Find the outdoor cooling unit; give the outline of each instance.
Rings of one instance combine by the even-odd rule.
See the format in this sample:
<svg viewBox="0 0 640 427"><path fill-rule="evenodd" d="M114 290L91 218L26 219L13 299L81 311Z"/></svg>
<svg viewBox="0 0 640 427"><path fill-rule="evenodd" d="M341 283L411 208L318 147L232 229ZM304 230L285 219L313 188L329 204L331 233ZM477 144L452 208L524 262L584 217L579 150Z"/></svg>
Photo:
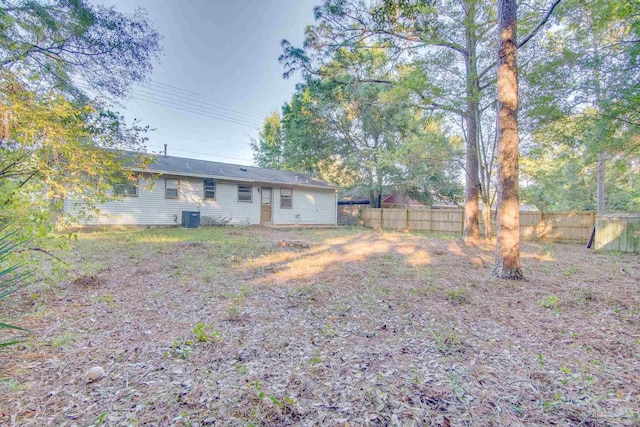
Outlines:
<svg viewBox="0 0 640 427"><path fill-rule="evenodd" d="M182 227L189 228L198 228L200 225L200 211L182 211Z"/></svg>

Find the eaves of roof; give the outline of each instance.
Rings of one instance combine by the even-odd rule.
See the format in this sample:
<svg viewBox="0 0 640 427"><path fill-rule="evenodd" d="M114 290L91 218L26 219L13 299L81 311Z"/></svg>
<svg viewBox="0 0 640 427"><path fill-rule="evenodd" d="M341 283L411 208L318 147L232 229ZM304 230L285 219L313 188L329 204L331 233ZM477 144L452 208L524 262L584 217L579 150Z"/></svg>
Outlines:
<svg viewBox="0 0 640 427"><path fill-rule="evenodd" d="M257 184L283 185L293 187L299 187L323 189L338 191L339 187L326 183L326 185L316 185L311 183L301 182L294 182L274 181L225 176L210 174L193 173L187 172L162 170L147 168L130 168L135 172L141 172L153 174L202 178L208 178L236 182L256 183Z"/></svg>

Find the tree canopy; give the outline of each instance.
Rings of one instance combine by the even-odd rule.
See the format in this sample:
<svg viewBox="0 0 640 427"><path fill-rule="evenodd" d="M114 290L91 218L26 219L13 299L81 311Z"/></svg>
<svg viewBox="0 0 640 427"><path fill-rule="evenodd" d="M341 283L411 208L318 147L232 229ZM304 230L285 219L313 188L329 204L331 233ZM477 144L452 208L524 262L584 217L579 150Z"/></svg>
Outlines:
<svg viewBox="0 0 640 427"><path fill-rule="evenodd" d="M525 173L531 182L524 191L526 199L545 209L570 209L629 210L638 209L639 189L635 187L640 151L638 136L640 127L638 95L640 91L640 75L636 72L638 65L638 21L639 5L626 1L594 2L581 2L570 0L559 6L559 26L547 32L541 42L539 50L523 73L526 84L525 113L530 121L531 143L526 149Z"/></svg>
<svg viewBox="0 0 640 427"><path fill-rule="evenodd" d="M357 49L361 43L377 43L386 49L394 72L385 80L387 84L402 86L410 93L413 102L425 110L441 112L449 125L458 127L458 134L465 140L465 237L479 238L478 201L483 200L487 215L494 199L495 190L495 151L496 131L495 86L497 11L495 2L472 0L351 1L327 0L314 10L318 24L308 28L304 48L297 48L284 40L281 60L285 65L285 77L300 69L304 75L326 73L322 65L338 49ZM536 36L549 20L560 0L539 0L518 9L518 18L524 34L520 43L525 45Z"/></svg>
<svg viewBox="0 0 640 427"><path fill-rule="evenodd" d="M126 163L132 161L131 157L122 156L122 150L144 151L146 128L136 123L127 125L115 108L116 102L128 93L132 83L142 81L151 71L153 62L160 53L159 36L142 10L130 15L123 14L112 8L92 5L82 0L26 1L5 1L0 8L0 120L2 127L0 134L0 202L3 223L19 223L24 237L45 236L53 227L53 217L62 199L71 194L83 197L91 207L111 196L112 183L131 179Z"/></svg>
<svg viewBox="0 0 640 427"><path fill-rule="evenodd" d="M426 112L412 103L406 92L389 85L389 60L383 48L375 46L364 46L355 50L338 50L333 59L324 65L321 74L307 76L306 83L299 85L291 101L283 106L281 119L277 114L267 117L259 139L252 144L258 165L314 173L346 187L356 187L375 203L383 192L399 191L427 201L441 200L458 201L461 188L459 183L461 146L460 139L446 137L439 116Z"/></svg>

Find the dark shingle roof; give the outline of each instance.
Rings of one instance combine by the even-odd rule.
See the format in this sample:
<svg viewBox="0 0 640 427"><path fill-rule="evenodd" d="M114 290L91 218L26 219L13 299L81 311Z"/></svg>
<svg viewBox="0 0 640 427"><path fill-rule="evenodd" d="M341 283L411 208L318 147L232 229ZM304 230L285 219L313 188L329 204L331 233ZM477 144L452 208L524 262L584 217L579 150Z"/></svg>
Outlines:
<svg viewBox="0 0 640 427"><path fill-rule="evenodd" d="M153 160L146 170L151 172L187 176L209 177L213 178L265 183L273 183L338 189L337 186L305 174L246 166L194 159L160 155L151 155Z"/></svg>

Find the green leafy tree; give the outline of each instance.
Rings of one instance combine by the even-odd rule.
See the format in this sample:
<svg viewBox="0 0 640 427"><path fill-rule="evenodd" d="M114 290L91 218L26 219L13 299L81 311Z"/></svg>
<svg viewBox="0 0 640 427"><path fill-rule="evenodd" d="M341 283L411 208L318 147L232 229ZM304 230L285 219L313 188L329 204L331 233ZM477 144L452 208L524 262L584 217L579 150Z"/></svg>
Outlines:
<svg viewBox="0 0 640 427"><path fill-rule="evenodd" d="M119 117L108 114L89 105L79 106L52 92L48 95L17 89L5 93L4 104L10 113L9 134L0 142L0 200L3 220L22 224L20 230L25 237L46 237L55 225L53 219L60 210L63 199L68 196L81 197L87 202L86 208L95 208L96 204L111 197L113 185L135 178L127 167L129 162L140 162L144 160L122 155L116 148L139 148L141 128L123 126ZM16 82L13 87L18 88L20 83ZM65 218L72 221L79 218Z"/></svg>
<svg viewBox="0 0 640 427"><path fill-rule="evenodd" d="M387 48L395 64L406 64L408 73L398 73L378 82L403 85L412 92L417 104L427 111L443 112L452 123L461 124L461 134L466 142L465 176L466 180L465 237L479 238L478 201L480 194L485 200L485 208L491 204L488 178L492 175L494 146L492 138L482 138L482 115L490 112L495 102L495 85L491 71L495 69L495 50L496 12L494 3L476 0L449 0L375 1L370 4L361 1L328 0L314 11L319 24L308 28L305 49L296 48L283 41L284 54L280 57L287 68L285 76L299 69L306 73L327 75L326 69L319 66L337 49L358 48L362 42L374 40ZM537 3L522 11L523 28L529 31L520 44L526 44L546 23L560 0ZM479 160L485 161L481 182ZM480 192L483 180L488 190ZM546 13L540 15L539 10L546 8Z"/></svg>
<svg viewBox="0 0 640 427"><path fill-rule="evenodd" d="M146 128L124 123L122 116L113 110L116 101L127 93L132 83L143 80L151 69L152 61L160 52L159 37L142 11L127 16L111 8L91 5L82 0L57 0L53 1L5 1L0 8L0 143L0 199L2 222L20 222L23 238L44 237L52 230L55 213L63 198L71 194L82 196L91 207L111 196L111 184L132 178L126 166L143 160L122 156L122 150L144 151Z"/></svg>
<svg viewBox="0 0 640 427"><path fill-rule="evenodd" d="M528 84L525 114L532 122L534 142L545 146L556 160L558 167L566 167L567 148L571 148L574 158L571 163L581 163L581 168L595 177L596 186L587 188L582 198L587 201L594 197L597 201L595 208L599 211L633 206L634 190L627 184L633 181L634 167L640 152L637 136L640 125L640 77L637 72L640 6L633 2L613 0L608 2L587 2L568 0L558 9L560 25L546 34L540 52L524 75ZM538 188L556 192L563 188L573 188L567 180L572 176L558 176L560 185L555 188L548 180L548 170L534 161L540 157L535 145L529 148L533 156L526 171ZM619 199L609 205L606 194L616 192L623 185L630 189L626 203ZM559 203L570 208L585 206L584 202L572 198L569 192L563 196L572 203ZM611 168L622 160L627 164L627 176L621 175Z"/></svg>
<svg viewBox="0 0 640 427"><path fill-rule="evenodd" d="M597 210L597 185L598 179L597 168L599 153L594 146L583 143L595 139L592 133L599 132L596 124L601 120L594 116L592 120L587 120L586 114L596 115L594 110L578 117L571 115L557 118L541 127L534 135L535 145L529 147L523 159L523 175L525 179L525 185L523 189L523 199L544 211L590 210ZM640 188L637 181L638 169L637 151L627 149L621 154L610 156L606 170L607 194L607 210L639 210ZM619 143L630 148L634 143ZM639 137L626 135L630 138Z"/></svg>
<svg viewBox="0 0 640 427"><path fill-rule="evenodd" d="M84 99L88 97L76 82L81 81L92 90L106 96L118 98L127 95L131 82L142 81L152 71L152 61L160 51L159 43L160 37L153 28L144 11L139 9L131 15L120 13L115 8L92 5L84 0L4 0L0 9L0 69L6 73L10 72L24 84L26 90L46 92L51 89Z"/></svg>
<svg viewBox="0 0 640 427"><path fill-rule="evenodd" d="M315 173L335 182L340 177L341 185L356 186L369 195L374 205L383 191L398 190L424 194L427 198L456 196L459 188L456 184L455 170L459 171L454 160L451 147L438 127L433 125L437 120L424 121L424 112L399 96L385 81L388 77L388 58L380 47L367 46L356 50L338 50L331 61L323 66L322 73L332 77L319 77L307 76L307 82L299 87L291 102L283 108L283 133L279 151L283 157L282 165L289 169ZM443 162L448 162L446 169L452 173L432 172L420 177L418 171L424 174L426 165L441 167ZM434 154L433 145L442 150L436 154L437 160L426 161L425 156ZM266 135L272 123L268 119L262 133ZM266 149L258 154L265 157L271 153ZM260 147L254 143L254 150Z"/></svg>
<svg viewBox="0 0 640 427"><path fill-rule="evenodd" d="M254 160L257 165L262 168L281 169L285 168L283 153L283 149L282 126L280 120L280 116L277 112L273 112L266 118L261 131L260 130L258 140L252 139L251 146L254 156Z"/></svg>

